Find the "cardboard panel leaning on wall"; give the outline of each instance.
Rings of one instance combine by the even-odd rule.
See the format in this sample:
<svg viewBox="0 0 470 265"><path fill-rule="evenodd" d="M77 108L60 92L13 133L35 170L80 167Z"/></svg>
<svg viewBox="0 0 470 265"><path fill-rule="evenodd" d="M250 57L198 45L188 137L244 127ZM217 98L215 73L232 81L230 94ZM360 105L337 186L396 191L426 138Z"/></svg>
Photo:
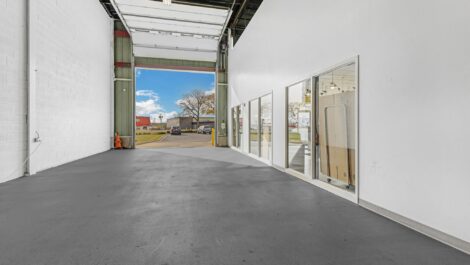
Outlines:
<svg viewBox="0 0 470 265"><path fill-rule="evenodd" d="M26 156L26 101L27 103L26 93L26 1L16 1L0 0L0 25L2 25L0 32L0 140L0 183L22 176L24 172L23 162Z"/></svg>

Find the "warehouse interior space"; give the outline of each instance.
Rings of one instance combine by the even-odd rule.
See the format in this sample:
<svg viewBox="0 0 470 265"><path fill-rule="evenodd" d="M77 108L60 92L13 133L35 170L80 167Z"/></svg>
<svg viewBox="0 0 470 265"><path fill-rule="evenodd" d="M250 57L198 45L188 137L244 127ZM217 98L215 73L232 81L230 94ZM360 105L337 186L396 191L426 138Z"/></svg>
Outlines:
<svg viewBox="0 0 470 265"><path fill-rule="evenodd" d="M468 106L470 75L470 2L463 0L410 1L238 0L19 0L0 0L0 264L399 264L470 264L470 183ZM193 144L172 143L185 135ZM187 104L197 102L197 111Z"/></svg>

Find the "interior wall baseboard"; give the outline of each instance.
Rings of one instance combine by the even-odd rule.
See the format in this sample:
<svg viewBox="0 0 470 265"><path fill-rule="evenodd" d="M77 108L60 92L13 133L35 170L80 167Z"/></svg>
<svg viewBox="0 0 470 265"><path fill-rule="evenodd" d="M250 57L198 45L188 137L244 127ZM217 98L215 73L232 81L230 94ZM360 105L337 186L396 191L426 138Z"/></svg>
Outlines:
<svg viewBox="0 0 470 265"><path fill-rule="evenodd" d="M398 223L443 243L459 250L465 253L470 255L470 243L438 230L398 214L390 211L367 201L359 199L359 205L367 209Z"/></svg>
<svg viewBox="0 0 470 265"><path fill-rule="evenodd" d="M272 162L271 166L276 169L282 172L286 173L286 169L283 167L277 165L273 163Z"/></svg>

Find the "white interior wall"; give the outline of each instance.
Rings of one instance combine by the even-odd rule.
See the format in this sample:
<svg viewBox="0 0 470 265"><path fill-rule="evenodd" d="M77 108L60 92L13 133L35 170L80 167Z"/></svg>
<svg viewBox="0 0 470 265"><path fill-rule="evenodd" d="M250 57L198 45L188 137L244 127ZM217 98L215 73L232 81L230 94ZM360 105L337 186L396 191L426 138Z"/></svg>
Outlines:
<svg viewBox="0 0 470 265"><path fill-rule="evenodd" d="M470 33L470 2L466 0L447 1L443 0L389 1L363 0L358 1L336 0L301 0L295 1L265 0L236 45L229 53L229 70L230 108L273 91L273 163L284 168L285 160L285 87L357 55L360 57L359 120L359 164L360 198L391 211L466 241L470 243L470 207L468 151L470 147L470 125L467 121L470 113L467 102L470 97L470 65L469 61ZM247 111L244 117L248 122Z"/></svg>
<svg viewBox="0 0 470 265"><path fill-rule="evenodd" d="M30 153L35 151L30 160L30 172L32 173L101 152L109 150L112 133L112 77L113 23L98 1L92 0L81 1L61 0L30 1L30 36L27 35L27 1L0 0L0 60L0 153L0 183L22 176L25 170L22 164L26 157L28 127L26 121L28 102L28 77L30 89L29 93L31 113L30 118ZM28 60L27 56L28 38L30 43L30 68L31 76L27 77ZM37 130L42 141L40 145L31 141Z"/></svg>
<svg viewBox="0 0 470 265"><path fill-rule="evenodd" d="M26 8L25 1L0 0L0 25L2 25L0 32L0 183L22 176L24 172L22 164L25 158L26 146L26 64Z"/></svg>
<svg viewBox="0 0 470 265"><path fill-rule="evenodd" d="M110 65L113 36L112 31L112 22L99 2L94 0L79 1L69 0L45 0L31 5L32 21L34 26L32 30L33 60L36 64L31 67L36 71L35 84L34 127L33 131L37 130L42 141L36 153L31 159L31 172L35 172L59 165L110 149L111 126L112 116L110 112L112 100L111 95L112 88L111 77L113 73Z"/></svg>

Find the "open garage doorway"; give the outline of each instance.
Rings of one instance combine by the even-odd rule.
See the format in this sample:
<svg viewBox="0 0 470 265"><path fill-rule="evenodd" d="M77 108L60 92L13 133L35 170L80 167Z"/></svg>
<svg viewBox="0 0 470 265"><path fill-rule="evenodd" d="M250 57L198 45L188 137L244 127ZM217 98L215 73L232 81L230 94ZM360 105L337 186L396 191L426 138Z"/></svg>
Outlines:
<svg viewBox="0 0 470 265"><path fill-rule="evenodd" d="M135 98L135 130L136 148L157 148L180 147L212 147L212 137L215 120L215 74L211 72L181 71L162 69L155 69L136 67L135 72L135 87L136 91Z"/></svg>

